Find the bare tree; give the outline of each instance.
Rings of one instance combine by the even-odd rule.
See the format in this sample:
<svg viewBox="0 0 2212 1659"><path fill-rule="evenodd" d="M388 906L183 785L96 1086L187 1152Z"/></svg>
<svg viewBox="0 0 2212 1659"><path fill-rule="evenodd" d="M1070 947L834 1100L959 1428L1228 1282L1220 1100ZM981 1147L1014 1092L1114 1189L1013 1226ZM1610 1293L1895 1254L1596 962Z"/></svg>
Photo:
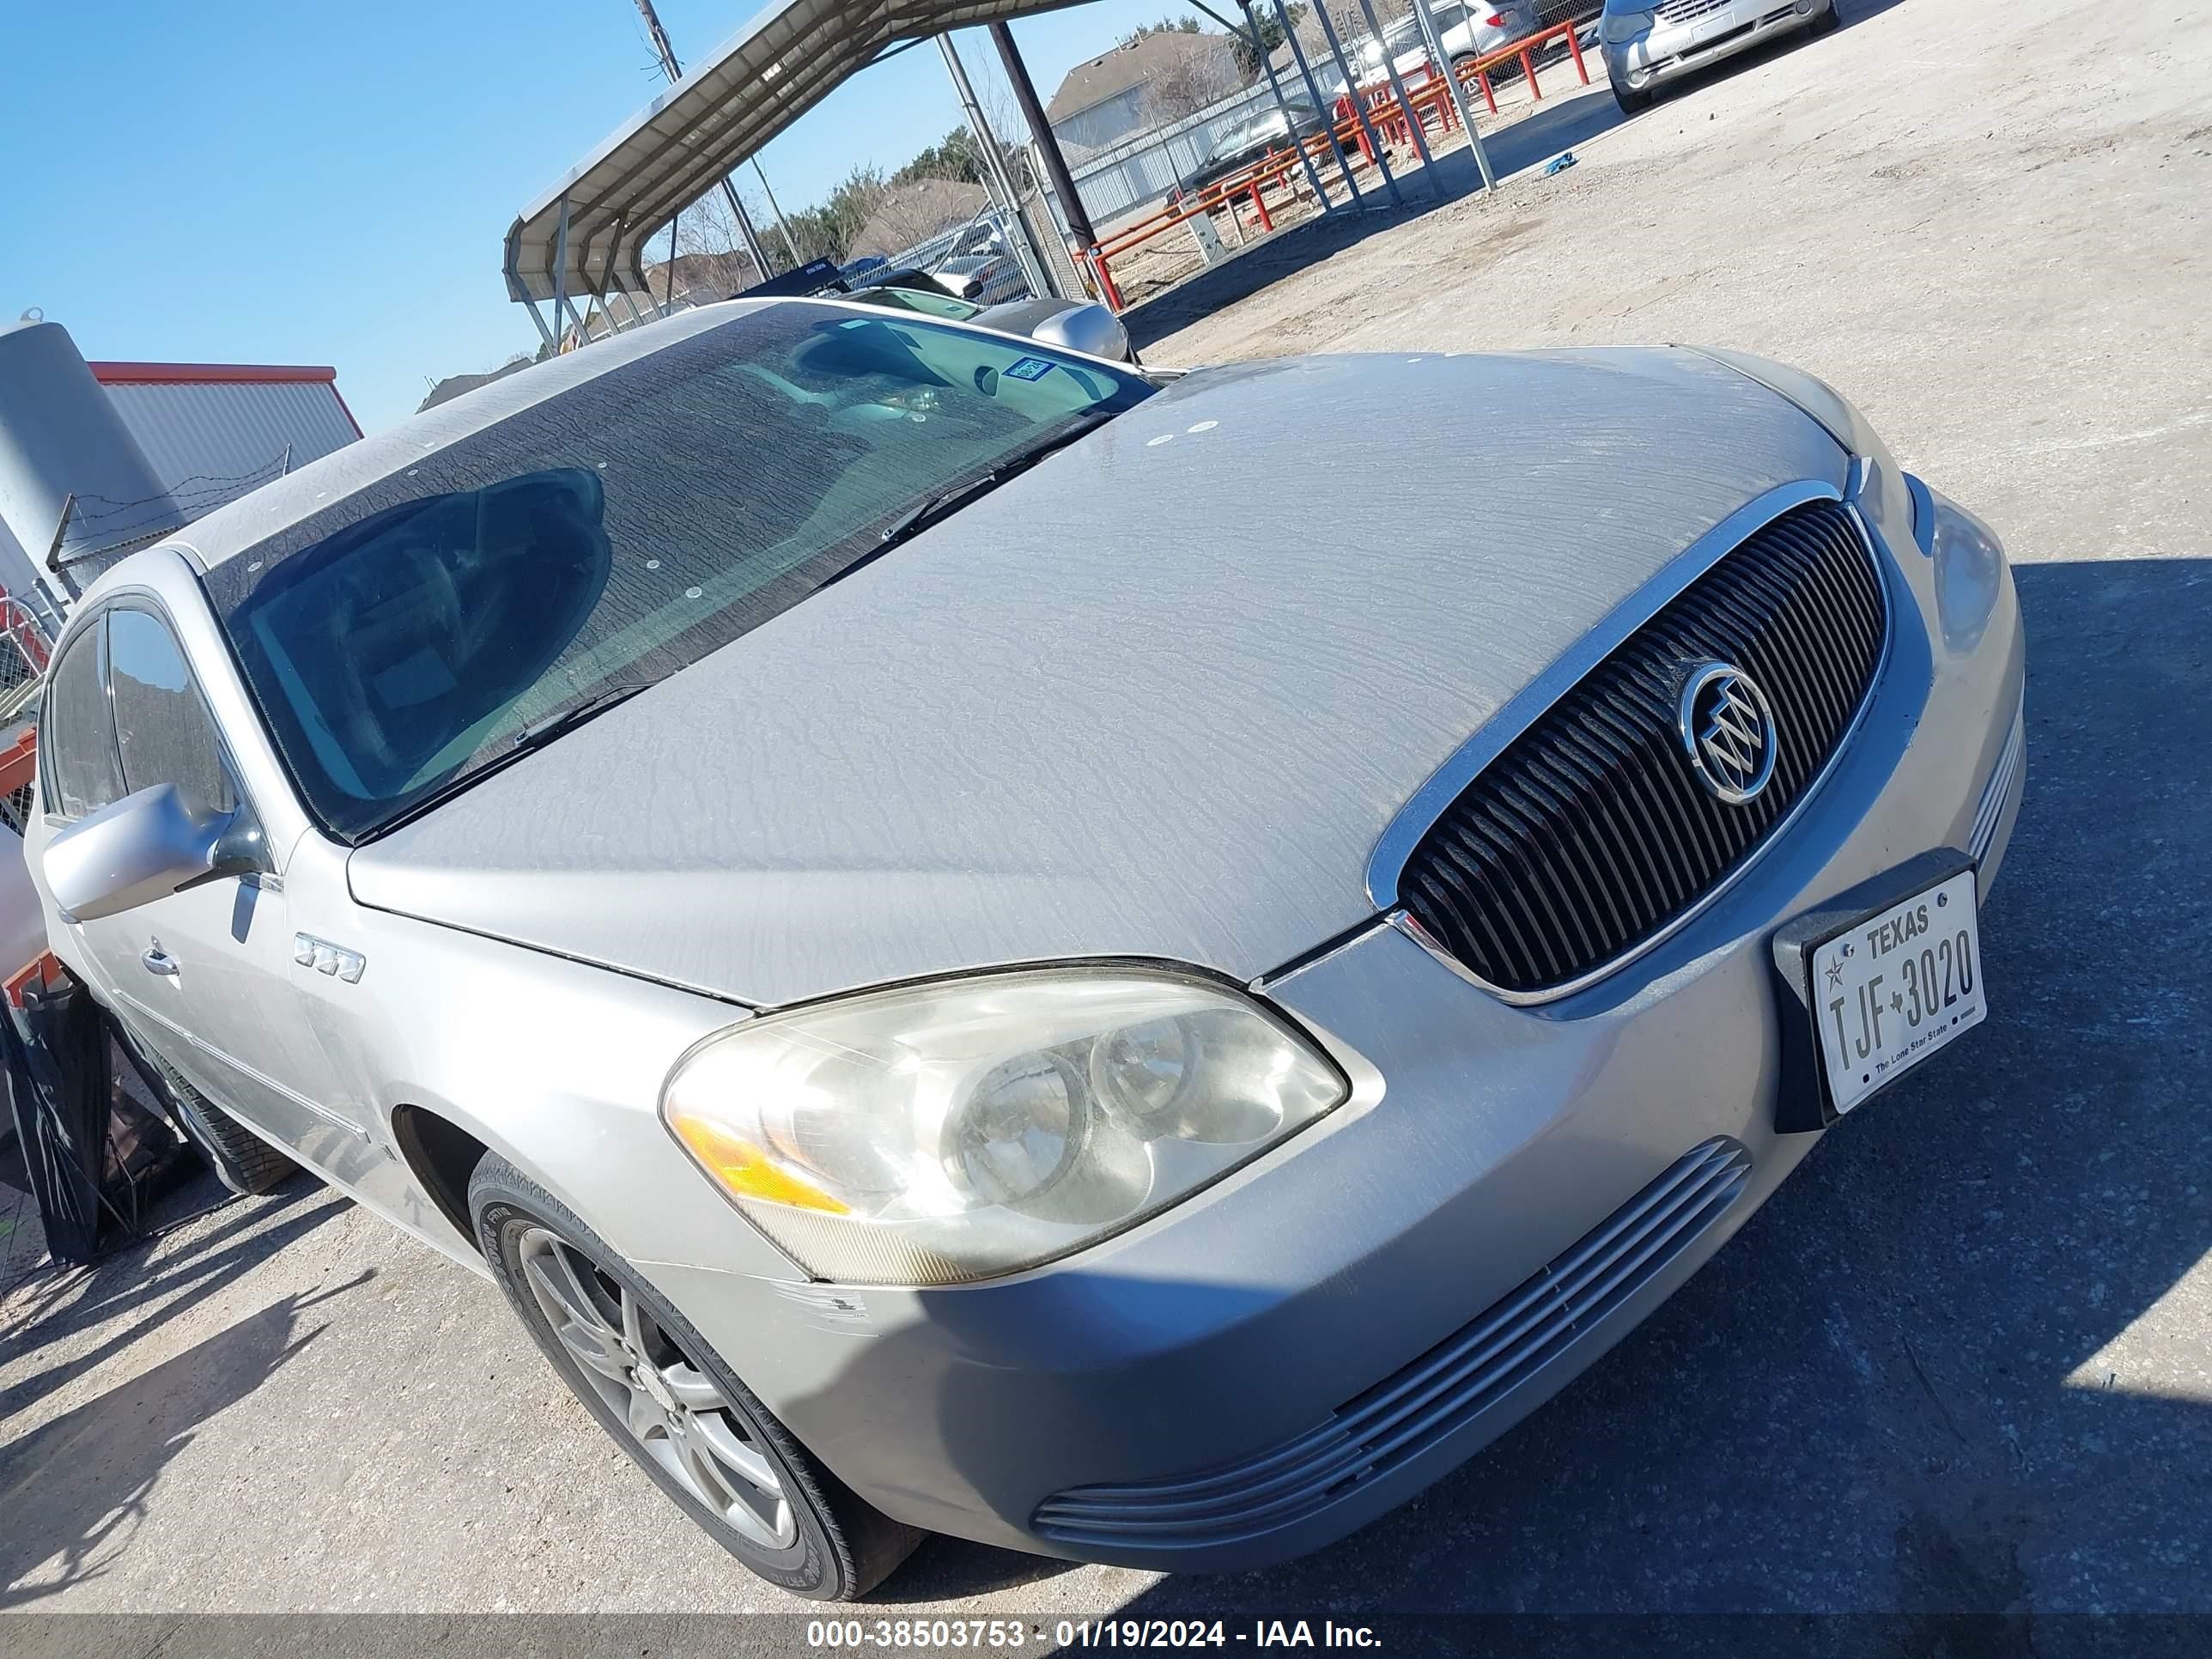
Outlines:
<svg viewBox="0 0 2212 1659"><path fill-rule="evenodd" d="M1139 105L1147 120L1163 125L1194 114L1240 88L1244 83L1232 43L1224 36L1209 34L1196 37L1208 44L1203 48L1189 51L1146 80Z"/></svg>
<svg viewBox="0 0 2212 1659"><path fill-rule="evenodd" d="M762 281L762 275L744 248L744 239L725 195L718 187L684 210L678 220L676 242L678 255L673 281L675 295L679 301L688 295L719 298ZM655 237L653 245L664 251L661 264L647 264L648 287L656 300L666 301L670 283L664 237ZM756 210L749 200L744 204L750 215Z"/></svg>

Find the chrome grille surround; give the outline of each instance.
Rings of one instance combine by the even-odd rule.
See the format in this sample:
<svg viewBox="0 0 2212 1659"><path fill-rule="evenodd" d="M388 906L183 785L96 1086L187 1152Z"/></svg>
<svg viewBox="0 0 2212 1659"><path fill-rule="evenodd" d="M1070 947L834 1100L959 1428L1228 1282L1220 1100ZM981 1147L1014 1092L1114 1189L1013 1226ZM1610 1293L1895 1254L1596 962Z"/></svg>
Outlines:
<svg viewBox="0 0 2212 1659"><path fill-rule="evenodd" d="M1667 941L1728 891L1814 798L1864 717L1891 645L1891 596L1884 556L1857 510L1826 483L1805 483L1772 490L1723 520L1488 722L1394 817L1370 860L1370 891L1392 922L1460 977L1514 1005L1540 1005L1588 988ZM1729 574L1731 560L1760 557L1760 537L1800 543L1810 514L1816 534L1850 538L1850 589L1838 598L1838 552L1763 618L1753 614L1742 640L1705 633L1704 642L1756 668L1776 665L1770 684L1812 673L1832 621L1874 630L1865 669L1838 715L1834 685L1796 692L1798 756L1787 787L1738 825L1720 825L1735 842L1712 857L1713 825L1668 822L1664 793L1678 782L1651 765L1641 767L1616 722L1595 745L1570 728L1563 762L1544 748L1578 697L1604 696L1630 663L1653 705L1650 728L1630 734L1659 744L1651 630L1670 630L1672 655L1692 651L1680 622L1686 607L1743 627L1745 583ZM1534 910L1585 947L1599 933L1598 918L1617 925L1610 946L1560 974L1559 942L1548 960L1522 959L1522 972L1504 971L1462 930L1439 924L1433 884L1420 885L1432 839L1500 763L1516 763L1504 815L1522 830L1524 862L1540 875L1513 896L1526 937ZM1625 894L1603 889L1625 871L1642 896L1672 887L1672 910L1636 915ZM1692 856L1661 856L1640 847L1639 830L1692 840ZM1607 775L1592 761L1596 749L1621 750L1633 776ZM1554 900L1586 904L1586 914L1560 923ZM1515 758L1527 739L1536 747L1535 776ZM1777 585L1757 568L1749 584L1770 599ZM1640 823L1632 809L1657 802L1662 817ZM1616 697L1598 708L1601 726L1620 714ZM1773 659L1781 636L1795 661ZM1802 752L1811 729L1817 754ZM1577 794L1596 774L1597 791ZM1478 822L1475 842L1492 833Z"/></svg>
<svg viewBox="0 0 2212 1659"><path fill-rule="evenodd" d="M1303 1520L1366 1482L1402 1468L1498 1404L1547 1362L1595 1330L1733 1207L1748 1184L1753 1162L1745 1146L1720 1135L1700 1143L1577 1242L1461 1330L1332 1413L1323 1423L1226 1467L1179 1478L1073 1489L1044 1500L1031 1520L1040 1537L1078 1546L1201 1548L1224 1544Z"/></svg>

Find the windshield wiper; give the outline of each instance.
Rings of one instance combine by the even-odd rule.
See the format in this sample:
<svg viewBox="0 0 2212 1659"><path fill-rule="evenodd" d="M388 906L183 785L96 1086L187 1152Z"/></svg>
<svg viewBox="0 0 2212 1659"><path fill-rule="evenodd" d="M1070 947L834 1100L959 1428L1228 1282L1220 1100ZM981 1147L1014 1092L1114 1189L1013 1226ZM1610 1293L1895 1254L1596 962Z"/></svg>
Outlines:
<svg viewBox="0 0 2212 1659"><path fill-rule="evenodd" d="M515 732L509 747L514 750L532 750L582 725L647 690L655 682L625 682L605 684L574 704L525 725Z"/></svg>
<svg viewBox="0 0 2212 1659"><path fill-rule="evenodd" d="M449 775L380 822L356 836L356 843L384 836L422 817L546 744L647 690L658 682L622 682L604 686L576 704L526 725L518 731L504 750L486 752L488 757Z"/></svg>
<svg viewBox="0 0 2212 1659"><path fill-rule="evenodd" d="M877 544L826 578L819 586L824 587L838 582L942 520L974 498L1002 483L1111 419L1115 411L1093 408L1075 417L1070 425L1046 439L1000 459L987 471L924 498L898 514L884 527Z"/></svg>

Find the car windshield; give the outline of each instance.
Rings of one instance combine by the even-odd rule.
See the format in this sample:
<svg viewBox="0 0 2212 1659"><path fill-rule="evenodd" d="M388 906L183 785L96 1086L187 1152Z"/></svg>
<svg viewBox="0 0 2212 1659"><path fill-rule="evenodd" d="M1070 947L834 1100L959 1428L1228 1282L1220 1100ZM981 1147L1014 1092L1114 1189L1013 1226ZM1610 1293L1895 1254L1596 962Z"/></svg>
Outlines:
<svg viewBox="0 0 2212 1659"><path fill-rule="evenodd" d="M851 297L860 302L915 312L933 316L963 321L977 318L985 308L942 293L932 293L908 288L878 285L855 290Z"/></svg>
<svg viewBox="0 0 2212 1659"><path fill-rule="evenodd" d="M617 692L659 681L799 602L873 549L911 511L1149 396L1146 381L1006 336L813 302L764 305L568 388L394 470L282 533L212 566L206 583L252 695L307 803L328 830L349 841L371 834Z"/></svg>

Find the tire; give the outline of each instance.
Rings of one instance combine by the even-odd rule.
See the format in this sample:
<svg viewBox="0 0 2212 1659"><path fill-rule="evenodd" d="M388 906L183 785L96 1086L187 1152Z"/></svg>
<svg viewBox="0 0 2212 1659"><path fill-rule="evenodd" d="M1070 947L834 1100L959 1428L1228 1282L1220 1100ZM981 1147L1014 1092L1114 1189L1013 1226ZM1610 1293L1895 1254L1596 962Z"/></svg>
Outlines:
<svg viewBox="0 0 2212 1659"><path fill-rule="evenodd" d="M1811 25L1808 33L1815 37L1827 34L1840 27L1842 21L1839 13L1839 0L1829 0L1826 9Z"/></svg>
<svg viewBox="0 0 2212 1659"><path fill-rule="evenodd" d="M1629 89L1616 82L1611 83L1613 92L1619 107L1625 115L1633 116L1649 109L1654 102L1656 94L1649 89L1640 91Z"/></svg>
<svg viewBox="0 0 2212 1659"><path fill-rule="evenodd" d="M258 1195L272 1190L301 1169L295 1160L260 1138L198 1091L156 1054L130 1036L118 1022L112 1022L119 1040L127 1045L151 1082L157 1084L185 1133L205 1158L220 1182L228 1190L241 1196Z"/></svg>
<svg viewBox="0 0 2212 1659"><path fill-rule="evenodd" d="M672 1305L570 1211L495 1153L486 1153L471 1176L467 1198L479 1245L514 1311L563 1381L609 1433L674 1503L755 1575L799 1597L823 1601L853 1601L866 1594L907 1558L927 1534L880 1514L816 1462ZM656 1389L629 1359L641 1353L653 1365ZM737 1478L741 1465L768 1473L773 1492L751 1475ZM586 1316L574 1316L580 1297L590 1304Z"/></svg>

